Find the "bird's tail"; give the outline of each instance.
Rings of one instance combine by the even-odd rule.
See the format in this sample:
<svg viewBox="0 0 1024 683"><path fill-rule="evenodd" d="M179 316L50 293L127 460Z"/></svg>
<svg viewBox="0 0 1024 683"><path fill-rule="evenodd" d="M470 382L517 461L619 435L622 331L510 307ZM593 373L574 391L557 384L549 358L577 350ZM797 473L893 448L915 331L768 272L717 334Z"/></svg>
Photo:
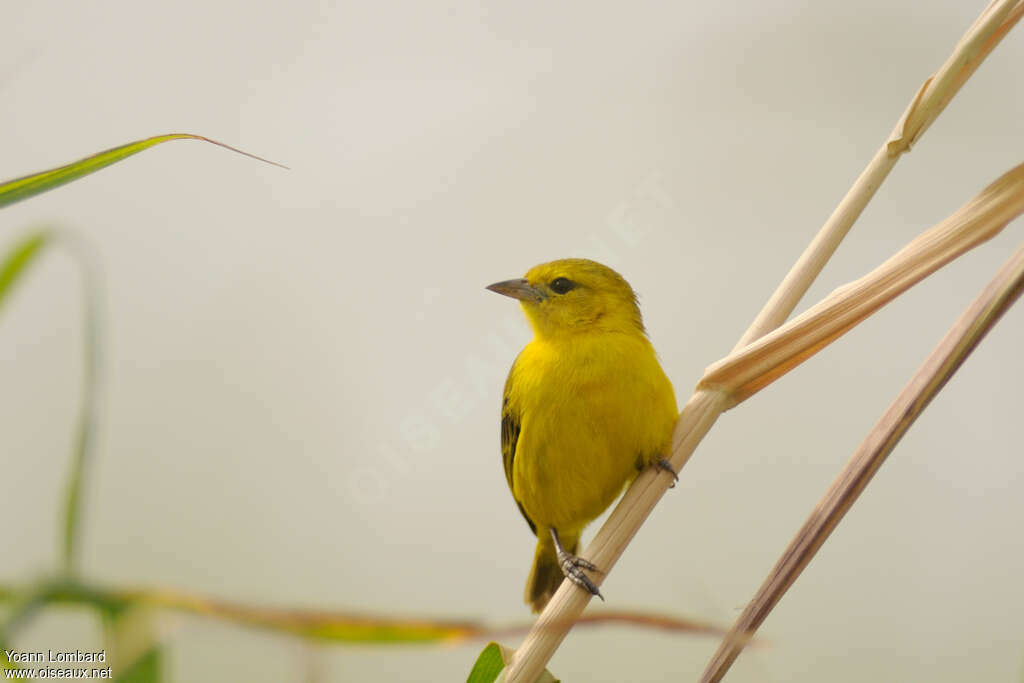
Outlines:
<svg viewBox="0 0 1024 683"><path fill-rule="evenodd" d="M525 602L530 605L533 612L537 613L541 612L560 585L564 576L558 561L553 540L543 529L539 529L539 534L533 564L526 584L525 597ZM579 534L568 536L562 533L560 540L567 551L573 554L578 554Z"/></svg>

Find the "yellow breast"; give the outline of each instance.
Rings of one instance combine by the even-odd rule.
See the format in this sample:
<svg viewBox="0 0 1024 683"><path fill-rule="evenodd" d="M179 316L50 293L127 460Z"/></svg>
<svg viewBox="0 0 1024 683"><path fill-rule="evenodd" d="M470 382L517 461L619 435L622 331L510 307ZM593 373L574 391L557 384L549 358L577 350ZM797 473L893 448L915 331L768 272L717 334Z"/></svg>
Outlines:
<svg viewBox="0 0 1024 683"><path fill-rule="evenodd" d="M603 333L570 336L562 340L536 339L523 349L513 369L513 392L508 396L512 408L520 415L521 427L512 472L514 493L530 518L540 526L553 526L565 531L578 530L606 509L640 468L666 455L677 410L672 386L659 365L651 345L643 334Z"/></svg>

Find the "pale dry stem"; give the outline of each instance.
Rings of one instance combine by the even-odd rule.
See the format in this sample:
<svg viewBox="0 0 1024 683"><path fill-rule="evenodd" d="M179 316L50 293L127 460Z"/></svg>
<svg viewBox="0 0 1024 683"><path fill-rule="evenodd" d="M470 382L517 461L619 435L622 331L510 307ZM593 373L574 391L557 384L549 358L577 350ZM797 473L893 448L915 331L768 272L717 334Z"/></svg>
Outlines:
<svg viewBox="0 0 1024 683"><path fill-rule="evenodd" d="M960 40L945 64L922 85L891 133L815 237L798 259L755 319L734 347L734 352L780 325L791 313L903 153L909 150L999 42L1024 14L1024 0L999 0L991 3Z"/></svg>
<svg viewBox="0 0 1024 683"><path fill-rule="evenodd" d="M905 433L982 339L1024 290L1024 246L1022 246L958 320L880 419L845 466L771 571L752 601L748 605L718 649L701 678L702 683L713 683L721 679L760 625L821 547Z"/></svg>
<svg viewBox="0 0 1024 683"><path fill-rule="evenodd" d="M716 389L732 396L736 402L740 402L793 368L916 283L965 252L999 233L1007 223L1024 212L1024 164L1008 172L986 188L976 197L941 223L920 235L889 259L865 276L836 290L820 302L784 325L708 368L697 388Z"/></svg>

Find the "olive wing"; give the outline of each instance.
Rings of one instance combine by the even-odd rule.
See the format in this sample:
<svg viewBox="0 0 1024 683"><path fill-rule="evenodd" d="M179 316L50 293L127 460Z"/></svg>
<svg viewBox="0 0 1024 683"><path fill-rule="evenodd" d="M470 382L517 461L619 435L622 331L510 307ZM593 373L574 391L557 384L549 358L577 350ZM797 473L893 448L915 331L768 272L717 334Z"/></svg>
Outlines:
<svg viewBox="0 0 1024 683"><path fill-rule="evenodd" d="M524 518L535 535L537 531L535 523L530 519L518 498L513 484L513 468L519 436L521 432L521 416L511 407L510 396L514 390L515 365L513 365L505 385L502 407L501 426L501 448L504 468L508 486Z"/></svg>

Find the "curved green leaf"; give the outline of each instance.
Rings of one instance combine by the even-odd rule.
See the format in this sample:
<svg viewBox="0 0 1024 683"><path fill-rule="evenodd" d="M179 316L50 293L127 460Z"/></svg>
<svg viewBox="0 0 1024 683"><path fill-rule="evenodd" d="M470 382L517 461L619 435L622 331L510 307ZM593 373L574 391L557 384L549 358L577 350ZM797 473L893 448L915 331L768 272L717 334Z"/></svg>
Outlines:
<svg viewBox="0 0 1024 683"><path fill-rule="evenodd" d="M0 265L0 306L1 308L6 298L19 278L38 255L51 238L51 233L47 231L37 231L20 240L7 254Z"/></svg>
<svg viewBox="0 0 1024 683"><path fill-rule="evenodd" d="M84 344L82 402L72 456L65 498L62 549L62 570L69 572L74 569L77 544L84 472L91 459L95 429L97 378L99 373L100 341L99 285L89 253L74 234L51 230L38 230L17 241L0 263L0 309L18 282L45 247L60 241L69 248L82 270L83 278L82 288L84 320L83 340Z"/></svg>
<svg viewBox="0 0 1024 683"><path fill-rule="evenodd" d="M147 138L109 149L60 167L28 175L0 183L0 208L35 195L52 189L92 173L156 145L173 140L188 139L204 141L219 146L260 161L284 168L281 164L262 158L212 139L198 135L185 133L174 133Z"/></svg>
<svg viewBox="0 0 1024 683"><path fill-rule="evenodd" d="M159 683L163 678L163 650L158 646L154 646L135 661L123 672L115 678L116 683Z"/></svg>
<svg viewBox="0 0 1024 683"><path fill-rule="evenodd" d="M467 683L501 683L505 680L504 673L505 667L515 653L513 649L507 648L495 642L490 642L481 653L467 679ZM537 679L535 683L561 683L546 669Z"/></svg>
<svg viewBox="0 0 1024 683"><path fill-rule="evenodd" d="M467 683L493 683L504 668L505 663L500 644L491 641L483 650L476 661L467 679Z"/></svg>

